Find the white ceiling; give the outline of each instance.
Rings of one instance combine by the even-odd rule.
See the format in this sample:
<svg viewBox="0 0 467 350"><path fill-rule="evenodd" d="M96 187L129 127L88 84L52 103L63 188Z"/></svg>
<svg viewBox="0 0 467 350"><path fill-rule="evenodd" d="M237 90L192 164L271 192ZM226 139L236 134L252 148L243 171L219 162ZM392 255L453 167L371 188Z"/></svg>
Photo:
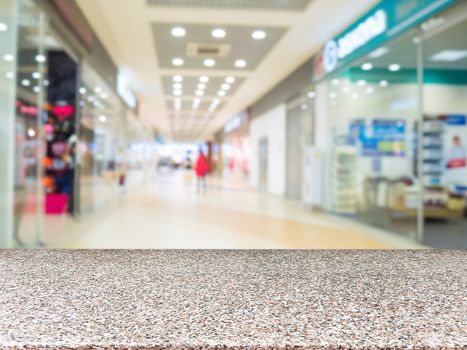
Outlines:
<svg viewBox="0 0 467 350"><path fill-rule="evenodd" d="M242 0L244 8L217 7L222 1L207 1L208 6L156 6L161 1L152 1L156 5L148 6L146 0L76 0L115 62L131 79L132 85L140 100L140 115L145 125L157 127L168 140L177 136L177 130L173 127L185 123L191 123L182 127L184 138L209 138L231 118L252 104L316 52L326 40L342 30L379 0L314 0L302 11L304 0L299 0L301 8L281 9L275 8L265 9L267 1ZM154 31L154 24L186 27L188 38L191 28L235 28L229 41L229 35L222 41L232 46L232 52L237 52L242 41L238 39L242 28L269 29L283 32L267 50L255 56L257 60L254 66L240 69L225 63L233 61L234 57L228 57L223 64L210 68L199 65L192 67L170 67L164 62L159 62L159 58L168 56L166 51L177 47L168 41L180 39L167 37L158 41ZM231 75L237 79L237 86L227 95L214 113L205 115L195 122L184 114L174 124L173 97L167 88L167 80L175 75L181 75L187 80L197 79L203 75L209 76L213 82ZM209 106L211 101L219 97L206 94L202 98L202 106ZM184 102L195 97L182 95L183 106L192 104ZM193 126L199 127L191 135L185 131ZM254 42L245 42L249 50L254 50ZM249 3L257 7L252 10Z"/></svg>

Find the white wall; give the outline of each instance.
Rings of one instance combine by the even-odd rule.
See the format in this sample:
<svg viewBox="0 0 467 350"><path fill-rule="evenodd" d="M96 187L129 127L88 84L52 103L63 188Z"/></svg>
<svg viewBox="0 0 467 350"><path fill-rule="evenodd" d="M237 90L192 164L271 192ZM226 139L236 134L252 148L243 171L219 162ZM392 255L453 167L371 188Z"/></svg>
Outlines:
<svg viewBox="0 0 467 350"><path fill-rule="evenodd" d="M440 114L467 114L467 86L443 85L428 84L424 86L424 108L427 114L439 115Z"/></svg>
<svg viewBox="0 0 467 350"><path fill-rule="evenodd" d="M253 120L250 126L251 158L250 167L250 183L253 188L258 188L259 184L259 140L267 136L268 142L268 180L267 189L268 193L280 196L285 196L286 180L286 153L285 149L286 145L286 108L285 104L281 104Z"/></svg>

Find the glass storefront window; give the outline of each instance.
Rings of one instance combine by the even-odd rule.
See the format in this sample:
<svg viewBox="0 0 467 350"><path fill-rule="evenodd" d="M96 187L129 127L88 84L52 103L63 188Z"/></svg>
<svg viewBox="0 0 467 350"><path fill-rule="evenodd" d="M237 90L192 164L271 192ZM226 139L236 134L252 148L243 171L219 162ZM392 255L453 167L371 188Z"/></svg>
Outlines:
<svg viewBox="0 0 467 350"><path fill-rule="evenodd" d="M141 123L133 113L128 110L126 117L125 146L125 167L123 171L125 175L125 188L134 188L142 183L147 177L149 172L156 168L156 159L155 150L148 144L152 141L151 138ZM169 152L171 156L176 153L181 162L186 154L186 150L180 153L175 150Z"/></svg>
<svg viewBox="0 0 467 350"><path fill-rule="evenodd" d="M244 181L249 178L250 166L249 161L251 154L249 134L249 117L247 112L239 114L229 121L224 129L221 155L222 153L223 176L230 178L231 180Z"/></svg>
<svg viewBox="0 0 467 350"><path fill-rule="evenodd" d="M79 198L80 212L84 213L90 211L101 208L110 201L116 194L119 182L118 178L122 168L124 160L122 156L125 123L124 118L124 107L114 92L87 64L82 64L81 83L78 90L79 94L80 118L79 133L79 167L80 171L79 184L80 191Z"/></svg>
<svg viewBox="0 0 467 350"><path fill-rule="evenodd" d="M325 205L327 210L340 215L344 215L371 225L400 233L408 237L415 237L417 232L418 205L420 196L420 184L417 173L417 123L420 113L418 100L417 65L417 30L412 32L379 48L318 85L318 96L322 97L318 111L326 116L320 119L326 121L326 132L328 156L327 167L327 178Z"/></svg>
<svg viewBox="0 0 467 350"><path fill-rule="evenodd" d="M467 30L467 3L464 2L432 19L424 25L423 50L424 79L422 100L423 104L423 147L421 156L423 160L424 208L425 220L423 242L430 246L441 248L467 248L467 81L467 44L465 37Z"/></svg>
<svg viewBox="0 0 467 350"><path fill-rule="evenodd" d="M55 217L74 213L74 163L76 107L76 84L78 65L70 50L66 48L59 34L54 31L48 17L36 2L28 0L20 0L18 4L18 29L17 72L16 76L17 92L15 102L16 109L14 166L15 172L14 235L18 244L24 246L40 246L46 244L45 232L53 232Z"/></svg>
<svg viewBox="0 0 467 350"><path fill-rule="evenodd" d="M325 204L327 210L391 232L396 232L430 246L441 248L466 248L467 243L467 103L467 45L464 37L467 30L467 3L461 2L427 20L416 28L361 57L319 83L316 92L317 129L316 140L319 147L327 152Z"/></svg>
<svg viewBox="0 0 467 350"><path fill-rule="evenodd" d="M14 223L11 213L13 212L13 196L14 176L12 167L13 161L12 155L14 150L14 108L16 61L15 57L16 51L16 37L17 33L16 26L16 12L17 1L13 0L0 0L0 117L2 122L0 124L0 248L11 247L14 243L12 235Z"/></svg>
<svg viewBox="0 0 467 350"><path fill-rule="evenodd" d="M18 2L18 47L16 60L18 65L16 74L17 92L15 102L16 110L15 133L14 172L14 235L17 245L38 245L43 240L42 235L44 230L43 223L43 206L42 161L45 153L45 140L42 133L43 125L42 111L44 92L44 87L40 83L46 74L45 67L46 57L44 56L43 39L46 24L44 15L34 2L22 0Z"/></svg>

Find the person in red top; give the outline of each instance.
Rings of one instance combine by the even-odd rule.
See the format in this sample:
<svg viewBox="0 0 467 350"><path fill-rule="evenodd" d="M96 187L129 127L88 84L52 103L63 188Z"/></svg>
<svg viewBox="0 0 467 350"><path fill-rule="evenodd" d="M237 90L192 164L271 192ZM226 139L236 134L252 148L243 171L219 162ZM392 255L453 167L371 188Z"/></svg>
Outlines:
<svg viewBox="0 0 467 350"><path fill-rule="evenodd" d="M201 191L201 187L203 188L203 192L206 193L206 176L209 170L209 168L207 160L205 156L204 155L202 150L200 150L199 153L198 157L195 164L195 170L197 178L197 192L200 193Z"/></svg>

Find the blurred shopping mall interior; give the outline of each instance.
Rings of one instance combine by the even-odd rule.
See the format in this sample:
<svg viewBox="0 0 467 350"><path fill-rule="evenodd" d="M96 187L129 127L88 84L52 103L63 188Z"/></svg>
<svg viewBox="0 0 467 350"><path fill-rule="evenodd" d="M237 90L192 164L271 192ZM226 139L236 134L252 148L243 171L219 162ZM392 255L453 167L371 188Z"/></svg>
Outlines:
<svg viewBox="0 0 467 350"><path fill-rule="evenodd" d="M0 0L0 248L379 248L467 248L467 0L459 0L113 0Z"/></svg>

